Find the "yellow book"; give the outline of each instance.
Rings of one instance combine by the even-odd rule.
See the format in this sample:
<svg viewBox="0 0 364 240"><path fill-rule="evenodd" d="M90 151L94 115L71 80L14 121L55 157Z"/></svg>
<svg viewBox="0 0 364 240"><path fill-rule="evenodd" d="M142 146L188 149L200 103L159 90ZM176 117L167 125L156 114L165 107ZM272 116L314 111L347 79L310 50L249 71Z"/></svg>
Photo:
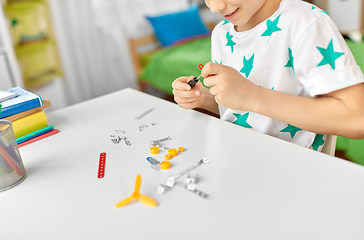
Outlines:
<svg viewBox="0 0 364 240"><path fill-rule="evenodd" d="M15 137L16 138L20 137L48 126L46 115L41 109L40 111L34 113L19 119L13 122L13 129Z"/></svg>

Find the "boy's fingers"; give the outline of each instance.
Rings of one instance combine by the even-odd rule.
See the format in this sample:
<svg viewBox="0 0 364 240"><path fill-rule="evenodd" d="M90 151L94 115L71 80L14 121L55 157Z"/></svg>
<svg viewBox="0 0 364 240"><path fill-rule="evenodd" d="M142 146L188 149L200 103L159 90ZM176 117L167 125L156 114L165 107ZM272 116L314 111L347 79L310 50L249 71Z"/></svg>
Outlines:
<svg viewBox="0 0 364 240"><path fill-rule="evenodd" d="M223 69L222 65L220 64L210 62L206 64L201 71L201 73L202 77L206 78L210 75L216 75L222 73Z"/></svg>
<svg viewBox="0 0 364 240"><path fill-rule="evenodd" d="M172 87L173 89L182 90L190 90L191 88L187 83L195 77L191 76L190 77L186 78L188 77L182 77L178 78L172 82Z"/></svg>
<svg viewBox="0 0 364 240"><path fill-rule="evenodd" d="M175 89L173 89L172 92L173 93L175 97L177 97L181 99L195 99L201 95L201 92L199 90L191 91L187 91Z"/></svg>

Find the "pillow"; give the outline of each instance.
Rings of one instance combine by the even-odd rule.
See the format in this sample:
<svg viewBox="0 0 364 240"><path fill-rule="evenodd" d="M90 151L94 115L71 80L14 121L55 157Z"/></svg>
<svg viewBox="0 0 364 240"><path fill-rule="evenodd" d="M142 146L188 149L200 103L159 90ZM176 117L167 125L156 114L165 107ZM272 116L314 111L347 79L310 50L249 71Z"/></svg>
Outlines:
<svg viewBox="0 0 364 240"><path fill-rule="evenodd" d="M150 22L154 30L156 36L161 43L162 46L167 46L171 45L175 42L181 40L185 38L190 38L194 36L204 35L209 33L208 28L204 24L201 19L198 10L199 10L197 5L193 5L187 10L153 17L147 16L147 18Z"/></svg>

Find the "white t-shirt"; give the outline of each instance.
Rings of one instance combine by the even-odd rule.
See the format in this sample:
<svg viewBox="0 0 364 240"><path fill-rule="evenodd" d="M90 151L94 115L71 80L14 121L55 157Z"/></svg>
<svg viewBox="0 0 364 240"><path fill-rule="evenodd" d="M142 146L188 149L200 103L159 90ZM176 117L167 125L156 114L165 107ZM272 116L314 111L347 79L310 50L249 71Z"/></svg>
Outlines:
<svg viewBox="0 0 364 240"><path fill-rule="evenodd" d="M286 93L307 97L313 97L364 82L363 74L353 57L341 34L326 12L306 2L298 0L282 0L279 9L268 19L250 30L242 32L236 32L232 23L225 20L219 23L212 32L212 62L218 63L232 67L258 86ZM306 147L321 151L327 136L306 131L290 125L256 113L232 110L219 106L221 119Z"/></svg>

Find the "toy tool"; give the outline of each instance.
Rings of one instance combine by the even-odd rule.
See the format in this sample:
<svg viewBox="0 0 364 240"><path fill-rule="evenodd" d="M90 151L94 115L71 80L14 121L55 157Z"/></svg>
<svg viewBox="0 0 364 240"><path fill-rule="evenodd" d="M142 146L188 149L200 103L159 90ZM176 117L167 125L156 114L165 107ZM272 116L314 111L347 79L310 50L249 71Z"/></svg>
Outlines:
<svg viewBox="0 0 364 240"><path fill-rule="evenodd" d="M177 179L183 176L183 175L188 173L202 164L206 164L210 162L211 161L207 158L203 158L196 164L186 169L178 174L173 175L168 177L168 179L166 185L169 187L173 187L176 182Z"/></svg>
<svg viewBox="0 0 364 240"><path fill-rule="evenodd" d="M202 76L200 75L197 77L195 77L187 83L187 84L191 86L192 89L195 85L196 85L199 80L199 78ZM201 71L204 66L201 64L198 65L198 66Z"/></svg>
<svg viewBox="0 0 364 240"><path fill-rule="evenodd" d="M201 76L201 75L197 77L195 77L187 83L187 84L191 86L192 89L195 85L196 85L199 80L199 79Z"/></svg>
<svg viewBox="0 0 364 240"><path fill-rule="evenodd" d="M145 195L140 194L139 191L141 184L141 175L138 175L136 179L135 186L135 190L130 197L126 198L114 206L118 208L121 207L122 207L132 202L133 199L138 200L146 205L150 207L156 207L158 203L151 198Z"/></svg>

